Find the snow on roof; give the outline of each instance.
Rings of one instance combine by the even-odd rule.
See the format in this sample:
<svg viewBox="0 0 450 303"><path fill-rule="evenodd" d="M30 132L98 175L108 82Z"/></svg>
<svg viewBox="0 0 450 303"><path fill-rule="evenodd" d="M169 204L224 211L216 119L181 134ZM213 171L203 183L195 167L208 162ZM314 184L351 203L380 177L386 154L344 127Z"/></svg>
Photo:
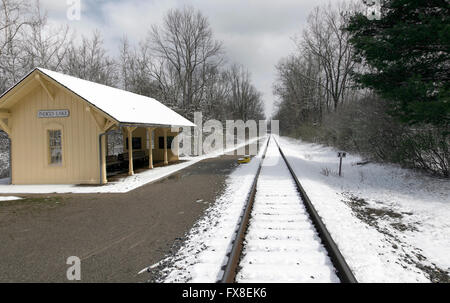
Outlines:
<svg viewBox="0 0 450 303"><path fill-rule="evenodd" d="M163 104L154 99L126 91L84 80L56 72L41 68L36 69L51 78L82 98L121 123L157 125L168 126L196 126L193 123Z"/></svg>

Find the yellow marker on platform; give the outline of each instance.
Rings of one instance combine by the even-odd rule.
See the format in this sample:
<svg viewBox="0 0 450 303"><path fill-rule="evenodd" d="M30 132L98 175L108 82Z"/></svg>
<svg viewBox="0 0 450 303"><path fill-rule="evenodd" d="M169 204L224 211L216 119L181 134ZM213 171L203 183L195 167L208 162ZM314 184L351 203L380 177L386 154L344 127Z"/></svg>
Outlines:
<svg viewBox="0 0 450 303"><path fill-rule="evenodd" d="M241 158L238 159L238 163L242 164L247 163L249 163L251 159L250 156L245 156L247 157Z"/></svg>

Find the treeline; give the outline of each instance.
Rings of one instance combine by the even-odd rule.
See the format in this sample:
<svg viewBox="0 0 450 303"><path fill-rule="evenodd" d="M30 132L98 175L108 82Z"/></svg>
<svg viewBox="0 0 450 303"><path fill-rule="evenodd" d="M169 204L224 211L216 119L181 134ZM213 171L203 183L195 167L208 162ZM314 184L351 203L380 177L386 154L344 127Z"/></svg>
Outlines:
<svg viewBox="0 0 450 303"><path fill-rule="evenodd" d="M284 134L330 145L346 150L358 152L371 160L398 163L406 167L417 168L446 177L450 176L449 108L450 46L448 33L450 12L448 2L444 0L424 1L389 0L383 1L376 17L367 15L366 7L358 2L349 2L315 8L309 16L305 30L295 40L296 52L281 60L277 66L278 78L274 86L274 92L279 100L276 118L280 120L280 131Z"/></svg>
<svg viewBox="0 0 450 303"><path fill-rule="evenodd" d="M157 99L191 120L195 111L202 111L204 119L216 119L222 121L227 119L258 120L264 118L264 110L261 95L252 83L251 76L245 67L227 62L222 43L215 39L208 20L201 12L190 7L168 11L162 24L152 26L139 43L131 43L125 35L116 49L117 56L110 56L110 50L106 49L101 33L95 30L90 37L78 37L69 26L54 27L49 24L46 14L37 2L22 0L0 0L0 93L5 91L35 67L47 68L99 83L120 88Z"/></svg>

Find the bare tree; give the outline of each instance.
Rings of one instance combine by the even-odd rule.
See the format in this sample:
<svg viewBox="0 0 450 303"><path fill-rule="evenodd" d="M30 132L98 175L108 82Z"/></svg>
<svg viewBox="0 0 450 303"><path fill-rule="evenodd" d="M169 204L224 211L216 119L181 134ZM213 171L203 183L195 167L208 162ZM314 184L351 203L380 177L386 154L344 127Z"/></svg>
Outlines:
<svg viewBox="0 0 450 303"><path fill-rule="evenodd" d="M67 50L70 32L68 27L53 28L48 25L46 12L41 10L40 1L4 0L0 0L0 91L3 91L16 82L28 72L35 67L43 67L58 70Z"/></svg>
<svg viewBox="0 0 450 303"><path fill-rule="evenodd" d="M20 29L26 25L30 24L30 21L25 15L29 8L26 1L4 0L0 0L0 12L1 16L0 21L0 56L8 52L9 48L11 48L16 37L20 35Z"/></svg>
<svg viewBox="0 0 450 303"><path fill-rule="evenodd" d="M158 98L162 95L157 81L152 78L151 67L151 56L149 48L145 43L141 43L138 48L131 47L128 40L125 36L121 42L120 54L120 58L119 58L121 87L126 90L139 94L155 98Z"/></svg>
<svg viewBox="0 0 450 303"><path fill-rule="evenodd" d="M228 78L230 85L231 93L229 99L229 107L234 119L240 119L246 121L251 119L258 120L264 118L261 95L251 83L249 72L243 66L233 65L228 73Z"/></svg>
<svg viewBox="0 0 450 303"><path fill-rule="evenodd" d="M23 57L23 47L24 40L22 35L25 27L31 25L33 21L30 17L30 5L28 1L16 0L1 0L0 3L0 83L0 90L2 92L19 79L22 75L19 59Z"/></svg>
<svg viewBox="0 0 450 303"><path fill-rule="evenodd" d="M227 107L227 103L231 94L231 88L228 71L222 71L217 68L210 68L208 76L206 77L208 80L205 86L204 101L202 105L203 116L205 120L214 119L225 122L227 118L231 118Z"/></svg>
<svg viewBox="0 0 450 303"><path fill-rule="evenodd" d="M25 42L23 48L25 55L22 59L22 65L26 70L30 70L35 67L39 67L48 68L54 70L59 70L63 60L69 48L69 42L73 37L73 35L69 29L68 25L53 28L48 25L46 12L42 12L42 11L38 0L33 7L32 15L33 21L28 29L24 33Z"/></svg>
<svg viewBox="0 0 450 303"><path fill-rule="evenodd" d="M120 43L120 55L116 58L109 56L100 33L96 31L89 37L81 37L81 41L76 40L69 27L53 27L48 24L46 12L42 10L38 0L31 2L23 0L0 0L0 90L3 91L22 77L33 68L38 66L60 71L83 79L121 88L161 100L174 109L192 118L194 111L203 111L205 119L218 119L223 121L230 118L243 119L256 119L264 116L261 95L251 83L250 74L241 66L234 66L229 69L225 69L221 43L215 40L207 18L201 12L190 7L172 10L167 13L161 26L153 26L149 32L147 39L132 47L126 37Z"/></svg>
<svg viewBox="0 0 450 303"><path fill-rule="evenodd" d="M321 74L317 62L311 56L305 57L297 55L293 55L281 60L276 67L278 76L277 80L274 86L274 93L281 101L278 105L278 114L277 118L283 121L282 125L284 129L290 132L294 131L300 123L308 122L309 123L320 123L322 120L322 110L323 104L326 99L319 85Z"/></svg>
<svg viewBox="0 0 450 303"><path fill-rule="evenodd" d="M347 21L347 16L350 11L360 9L357 5L350 3L341 3L334 6L330 5L315 8L308 17L307 25L301 36L295 40L297 47L296 53L280 61L277 66L278 78L274 86L274 94L279 98L277 118L283 121L282 127L287 133L296 134L299 129L299 124L303 125L303 129L322 125L323 122L329 123L330 119L323 119L332 112L336 112L345 103L351 103L359 92L355 88L350 76L353 70L357 67L353 56L354 52L349 42L350 36L344 29Z"/></svg>
<svg viewBox="0 0 450 303"><path fill-rule="evenodd" d="M297 42L300 52L312 55L316 57L320 68L324 74L324 80L320 79L316 80L319 86L323 88L332 100L334 110L337 110L338 105L343 102L343 98L349 85L350 78L350 74L355 64L353 57L353 50L349 42L350 37L348 32L343 30L346 20L346 15L353 9L357 9L351 4L340 3L335 9L331 4L325 7L316 7L310 15L308 19L308 23L301 40Z"/></svg>
<svg viewBox="0 0 450 303"><path fill-rule="evenodd" d="M108 56L107 52L104 47L104 43L100 33L98 31L94 31L91 38L83 37L82 40L81 45L77 46L72 43L68 50L61 67L64 72L73 76L87 80L111 86L115 86L118 84L117 69L116 63L114 59Z"/></svg>
<svg viewBox="0 0 450 303"><path fill-rule="evenodd" d="M157 57L152 66L152 74L158 82L164 93L165 101L171 104L177 104L187 115L191 115L198 108L205 95L205 87L208 81L207 76L211 68L218 67L222 61L221 54L221 43L215 40L207 18L189 6L182 9L170 10L165 17L162 27L153 26L149 34L150 48Z"/></svg>

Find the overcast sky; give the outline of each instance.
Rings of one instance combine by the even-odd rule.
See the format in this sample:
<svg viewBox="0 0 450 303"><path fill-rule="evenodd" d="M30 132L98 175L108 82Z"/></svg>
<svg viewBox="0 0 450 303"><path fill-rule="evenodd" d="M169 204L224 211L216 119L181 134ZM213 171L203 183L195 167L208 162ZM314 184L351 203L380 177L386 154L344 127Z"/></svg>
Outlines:
<svg viewBox="0 0 450 303"><path fill-rule="evenodd" d="M81 21L69 21L67 17L68 1L60 0L41 0L42 6L48 11L49 21L53 23L69 23L71 28L75 29L77 34L89 35L93 30L97 29L103 34L106 46L111 55L117 55L119 40L126 34L132 42L137 42L146 36L148 30L152 24L160 24L165 14L169 9L189 5L201 10L204 15L208 17L216 39L221 40L225 48L228 61L242 64L248 68L252 75L252 79L258 90L262 92L268 117L272 112L274 99L272 92L273 83L276 77L275 66L281 58L291 53L294 49L293 37L301 31L305 24L307 16L314 6L328 3L328 0L156 0L81 0Z"/></svg>

